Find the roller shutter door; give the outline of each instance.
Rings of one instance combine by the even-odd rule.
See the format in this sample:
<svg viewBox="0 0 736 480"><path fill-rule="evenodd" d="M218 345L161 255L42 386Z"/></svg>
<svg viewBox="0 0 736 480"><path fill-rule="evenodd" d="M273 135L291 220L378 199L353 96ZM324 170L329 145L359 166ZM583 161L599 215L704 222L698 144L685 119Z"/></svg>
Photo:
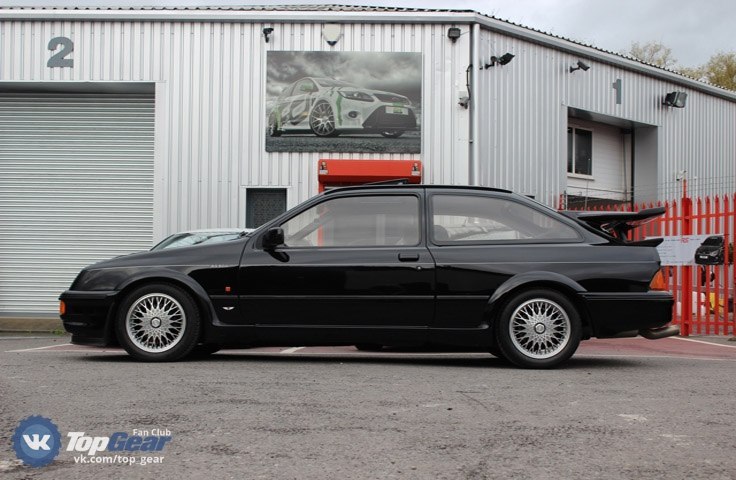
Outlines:
<svg viewBox="0 0 736 480"><path fill-rule="evenodd" d="M99 260L150 248L152 242L153 196L154 102L153 95L13 93L0 95L0 316L47 316L58 314L58 294L68 288L80 269Z"/></svg>

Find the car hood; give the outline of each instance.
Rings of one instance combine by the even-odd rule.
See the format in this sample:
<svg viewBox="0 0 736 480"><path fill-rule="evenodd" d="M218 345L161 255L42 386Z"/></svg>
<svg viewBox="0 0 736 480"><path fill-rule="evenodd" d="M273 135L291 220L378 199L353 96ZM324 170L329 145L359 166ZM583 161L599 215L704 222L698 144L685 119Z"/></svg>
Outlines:
<svg viewBox="0 0 736 480"><path fill-rule="evenodd" d="M404 99L409 100L405 95L398 94L394 92L375 90L359 87L352 87L342 86L340 87L332 87L329 89L333 89L336 91L358 91L364 93L370 94L374 94L389 95L399 97Z"/></svg>
<svg viewBox="0 0 736 480"><path fill-rule="evenodd" d="M228 268L234 269L238 267L243 249L249 240L249 236L244 238L215 244L208 244L149 252L136 253L99 262L89 266L81 271L71 286L70 290L115 290L128 279L138 277L155 276L163 273L170 276L174 272L183 275L192 276L194 272Z"/></svg>
<svg viewBox="0 0 736 480"><path fill-rule="evenodd" d="M86 268L90 270L126 267L142 267L188 265L203 265L220 264L226 257L227 263L238 262L243 248L249 237L211 244L201 244L192 246L134 253L98 262Z"/></svg>

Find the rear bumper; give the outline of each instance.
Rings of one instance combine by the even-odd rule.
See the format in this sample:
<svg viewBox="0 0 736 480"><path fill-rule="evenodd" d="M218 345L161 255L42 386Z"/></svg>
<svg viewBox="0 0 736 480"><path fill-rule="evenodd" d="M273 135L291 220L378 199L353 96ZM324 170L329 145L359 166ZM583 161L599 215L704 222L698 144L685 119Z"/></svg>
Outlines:
<svg viewBox="0 0 736 480"><path fill-rule="evenodd" d="M619 336L623 333L633 331L641 332L660 329L672 321L673 296L667 292L651 291L642 293L623 292L619 293L582 293L581 297L585 303L591 322L593 336L600 338L609 338Z"/></svg>
<svg viewBox="0 0 736 480"><path fill-rule="evenodd" d="M66 304L66 312L61 317L65 330L72 334L72 343L78 344L103 346L109 344L112 336L111 325L109 321L110 313L117 291L77 291L69 290L62 293L59 299Z"/></svg>

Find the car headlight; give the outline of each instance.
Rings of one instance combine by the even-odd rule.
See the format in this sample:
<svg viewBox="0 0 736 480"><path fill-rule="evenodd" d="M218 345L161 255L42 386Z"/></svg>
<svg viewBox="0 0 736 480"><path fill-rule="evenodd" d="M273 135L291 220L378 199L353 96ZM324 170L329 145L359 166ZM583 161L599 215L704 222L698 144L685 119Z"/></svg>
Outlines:
<svg viewBox="0 0 736 480"><path fill-rule="evenodd" d="M338 93L344 98L352 100L368 102L374 102L373 98L369 95L363 92L357 91L339 91Z"/></svg>

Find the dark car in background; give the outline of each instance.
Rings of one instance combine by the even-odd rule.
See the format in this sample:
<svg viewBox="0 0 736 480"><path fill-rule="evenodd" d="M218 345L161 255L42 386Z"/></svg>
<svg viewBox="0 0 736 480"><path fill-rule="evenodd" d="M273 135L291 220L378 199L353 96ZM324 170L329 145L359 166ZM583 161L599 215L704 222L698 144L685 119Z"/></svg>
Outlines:
<svg viewBox="0 0 736 480"><path fill-rule="evenodd" d="M136 360L173 361L202 350L261 345L449 345L471 349L483 348L522 367L553 368L571 357L582 339L641 335L653 339L678 334L678 329L670 325L673 297L659 288L661 277L656 241L627 242L627 230L663 212L659 209L635 213L562 214L523 196L503 190L476 187L404 186L351 187L332 190L306 201L244 237L232 241L130 255L86 267L62 296L62 321L76 344L121 344Z"/></svg>

